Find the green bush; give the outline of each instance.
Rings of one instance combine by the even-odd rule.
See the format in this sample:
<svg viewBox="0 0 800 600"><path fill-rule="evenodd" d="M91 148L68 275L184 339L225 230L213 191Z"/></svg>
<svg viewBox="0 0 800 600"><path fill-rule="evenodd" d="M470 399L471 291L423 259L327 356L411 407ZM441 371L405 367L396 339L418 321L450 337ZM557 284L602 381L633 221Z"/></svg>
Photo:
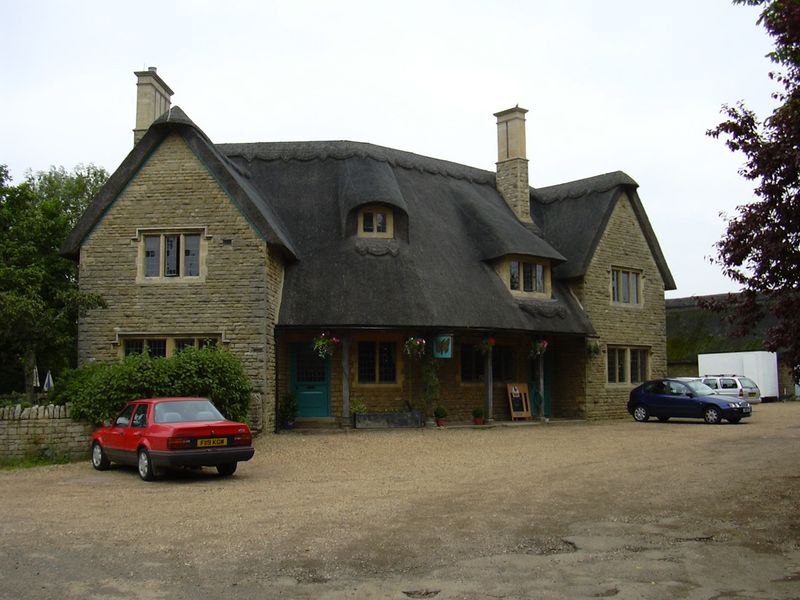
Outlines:
<svg viewBox="0 0 800 600"><path fill-rule="evenodd" d="M146 354L129 356L119 363L91 365L67 372L57 382L51 395L52 401L57 404L71 403L73 417L95 423L114 418L128 401L141 398L194 396L209 398L226 417L233 420L246 420L248 411L251 388L240 362L234 355L217 348L192 349L188 348L169 358L153 358Z"/></svg>

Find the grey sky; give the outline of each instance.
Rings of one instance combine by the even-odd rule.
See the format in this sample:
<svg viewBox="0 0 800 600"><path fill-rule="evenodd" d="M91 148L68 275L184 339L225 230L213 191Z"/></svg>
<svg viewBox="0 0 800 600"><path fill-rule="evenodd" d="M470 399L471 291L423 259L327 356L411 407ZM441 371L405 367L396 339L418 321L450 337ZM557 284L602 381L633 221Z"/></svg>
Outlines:
<svg viewBox="0 0 800 600"><path fill-rule="evenodd" d="M0 89L0 162L8 165L15 183L28 171L93 162L113 172L131 148L135 111L135 71L154 66L175 92L173 99L215 142L231 142L344 139L373 143L492 170L497 156L493 113L518 104L528 109L528 150L532 186L538 187L617 170L625 171L640 184L639 192L679 288L668 297L734 291L735 287L707 260L725 228L719 213L733 214L737 205L750 200L752 185L736 174L743 160L704 132L721 121L720 106L742 99L763 118L771 111L770 40L756 21L759 10L719 0L491 1L322 2L223 1L54 2L0 0L0 53L4 58L4 82Z"/></svg>

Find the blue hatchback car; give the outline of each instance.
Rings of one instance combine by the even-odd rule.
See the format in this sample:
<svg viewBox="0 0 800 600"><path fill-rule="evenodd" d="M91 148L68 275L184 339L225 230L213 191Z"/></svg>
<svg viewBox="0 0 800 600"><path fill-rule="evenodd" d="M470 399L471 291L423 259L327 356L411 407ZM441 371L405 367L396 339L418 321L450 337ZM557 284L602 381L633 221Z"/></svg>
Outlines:
<svg viewBox="0 0 800 600"><path fill-rule="evenodd" d="M666 422L670 417L687 418L703 418L706 423L715 424L724 419L731 423L737 423L743 418L751 416L752 408L749 402L716 394L713 389L699 381L693 380L683 380L666 378L646 382L634 389L630 394L627 410L637 422L646 422L651 416Z"/></svg>

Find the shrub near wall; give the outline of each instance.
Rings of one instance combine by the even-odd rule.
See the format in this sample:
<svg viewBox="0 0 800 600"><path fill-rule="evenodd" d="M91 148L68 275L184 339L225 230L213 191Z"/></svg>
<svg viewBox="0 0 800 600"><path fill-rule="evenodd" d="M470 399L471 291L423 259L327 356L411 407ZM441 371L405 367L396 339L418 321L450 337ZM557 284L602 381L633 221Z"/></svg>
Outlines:
<svg viewBox="0 0 800 600"><path fill-rule="evenodd" d="M229 420L243 420L247 418L251 388L240 362L233 354L217 348L196 349L188 348L169 358L153 358L145 354L129 356L119 363L91 365L74 370L64 375L53 390L53 402L59 404L68 401L72 404L71 417L98 424L117 415L127 402L140 398L165 397L208 397Z"/></svg>

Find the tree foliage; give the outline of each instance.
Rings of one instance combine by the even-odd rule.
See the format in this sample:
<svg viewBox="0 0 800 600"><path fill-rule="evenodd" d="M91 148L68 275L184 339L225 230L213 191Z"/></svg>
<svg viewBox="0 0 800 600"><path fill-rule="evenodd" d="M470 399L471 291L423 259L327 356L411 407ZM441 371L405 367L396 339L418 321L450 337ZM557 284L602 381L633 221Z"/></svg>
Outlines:
<svg viewBox="0 0 800 600"><path fill-rule="evenodd" d="M96 423L113 418L130 400L155 397L208 397L226 417L233 420L246 420L249 406L251 387L240 362L232 353L216 348L194 349L189 347L169 358L153 358L146 354L133 355L118 363L90 364L80 368L67 371L57 380L50 400L57 404L71 403L71 413L74 418Z"/></svg>
<svg viewBox="0 0 800 600"><path fill-rule="evenodd" d="M36 362L45 369L58 373L75 362L78 314L82 311L102 304L100 297L79 293L77 278L77 264L59 255L59 249L90 201L108 177L104 169L93 166L78 166L70 174L62 168L53 167L47 172L29 173L21 184L12 186L7 168L0 164L0 393L30 387L30 375Z"/></svg>
<svg viewBox="0 0 800 600"><path fill-rule="evenodd" d="M722 108L728 119L707 133L714 138L723 137L731 151L744 153L745 162L739 174L754 182L755 200L737 207L736 215L729 221L725 235L716 245L718 262L722 265L724 273L743 287L743 292L720 303L705 303L712 308L722 308L722 304L733 309L738 333L745 333L761 314L761 307L774 313L779 323L768 332L765 347L772 351L783 351L793 366L795 381L800 376L800 231L800 0L734 0L734 3L763 7L758 21L774 40L774 49L768 56L778 69L768 75L779 86L772 96L779 104L763 122L741 102Z"/></svg>

